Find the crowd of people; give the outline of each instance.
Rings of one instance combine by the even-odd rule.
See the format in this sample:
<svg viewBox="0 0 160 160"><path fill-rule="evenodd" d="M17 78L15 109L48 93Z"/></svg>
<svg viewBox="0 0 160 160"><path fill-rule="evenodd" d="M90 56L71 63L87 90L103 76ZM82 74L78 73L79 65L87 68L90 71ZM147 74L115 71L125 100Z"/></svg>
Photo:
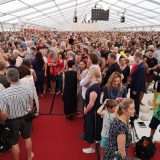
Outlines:
<svg viewBox="0 0 160 160"><path fill-rule="evenodd" d="M114 154L117 150L123 157L127 156L128 149L132 140L130 132L130 125L134 127L134 120L139 117L139 113L140 105L143 105L143 96L148 93L148 87L153 80L155 83L153 90L154 94L154 98L153 102L155 113L150 124L152 130L151 134L152 138L156 129L160 122L160 117L158 113L159 109L160 89L159 77L160 75L160 35L156 32L83 32L72 33L70 32L24 30L19 32L6 32L0 33L0 114L2 129L4 125L12 131L12 134L7 137L2 136L3 140L1 151L12 149L14 160L19 160L19 154L18 137L20 132L26 143L27 155L27 160L33 159L32 144L31 137L32 123L31 110L35 116L39 116L39 98L43 98L51 94L57 94L61 95L64 103L64 113L68 120L74 120L75 117L84 117L84 134L82 138L91 145L90 147L82 149L84 153L95 153L95 141L101 141L101 160L110 160L114 159ZM126 97L130 94L130 98Z"/></svg>

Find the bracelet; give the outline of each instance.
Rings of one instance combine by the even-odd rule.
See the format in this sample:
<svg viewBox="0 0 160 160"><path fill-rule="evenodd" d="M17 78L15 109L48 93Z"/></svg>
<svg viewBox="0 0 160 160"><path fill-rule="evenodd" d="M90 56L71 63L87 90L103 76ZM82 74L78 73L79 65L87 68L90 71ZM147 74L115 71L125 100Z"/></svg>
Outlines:
<svg viewBox="0 0 160 160"><path fill-rule="evenodd" d="M126 156L122 156L122 160L126 160Z"/></svg>

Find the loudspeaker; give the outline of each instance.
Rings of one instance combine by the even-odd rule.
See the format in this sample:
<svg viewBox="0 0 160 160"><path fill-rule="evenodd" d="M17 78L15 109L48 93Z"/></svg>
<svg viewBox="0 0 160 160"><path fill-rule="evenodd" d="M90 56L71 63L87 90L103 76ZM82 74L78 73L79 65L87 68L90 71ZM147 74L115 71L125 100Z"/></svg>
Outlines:
<svg viewBox="0 0 160 160"><path fill-rule="evenodd" d="M91 20L97 20L95 21L99 20L104 21L108 21L109 19L109 9L107 10L102 9L98 9L94 8L96 9L92 9L91 16Z"/></svg>
<svg viewBox="0 0 160 160"><path fill-rule="evenodd" d="M125 21L125 16L121 16L120 21L122 23L126 22Z"/></svg>
<svg viewBox="0 0 160 160"><path fill-rule="evenodd" d="M77 18L78 20L77 16L74 16L73 22L76 23L77 23Z"/></svg>

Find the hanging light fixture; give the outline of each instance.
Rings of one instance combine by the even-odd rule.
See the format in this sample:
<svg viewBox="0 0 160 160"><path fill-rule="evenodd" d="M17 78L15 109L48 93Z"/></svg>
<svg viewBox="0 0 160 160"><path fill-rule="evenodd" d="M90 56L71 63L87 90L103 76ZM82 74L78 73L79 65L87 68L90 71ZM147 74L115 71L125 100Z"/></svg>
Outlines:
<svg viewBox="0 0 160 160"><path fill-rule="evenodd" d="M76 0L76 4L75 9L73 20L74 23L77 23L78 20L77 15L77 0Z"/></svg>

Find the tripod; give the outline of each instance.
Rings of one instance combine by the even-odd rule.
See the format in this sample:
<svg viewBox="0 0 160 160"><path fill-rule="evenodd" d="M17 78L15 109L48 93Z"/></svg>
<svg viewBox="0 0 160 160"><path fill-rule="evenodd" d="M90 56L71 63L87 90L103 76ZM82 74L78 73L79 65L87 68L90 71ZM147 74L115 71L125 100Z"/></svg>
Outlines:
<svg viewBox="0 0 160 160"><path fill-rule="evenodd" d="M55 89L55 93L54 93L52 101L51 106L49 113L51 116L53 108L56 96L57 90L57 80L56 82Z"/></svg>
<svg viewBox="0 0 160 160"><path fill-rule="evenodd" d="M95 140L96 152L98 160L100 160L99 146L99 141L97 139L97 112L95 110Z"/></svg>

